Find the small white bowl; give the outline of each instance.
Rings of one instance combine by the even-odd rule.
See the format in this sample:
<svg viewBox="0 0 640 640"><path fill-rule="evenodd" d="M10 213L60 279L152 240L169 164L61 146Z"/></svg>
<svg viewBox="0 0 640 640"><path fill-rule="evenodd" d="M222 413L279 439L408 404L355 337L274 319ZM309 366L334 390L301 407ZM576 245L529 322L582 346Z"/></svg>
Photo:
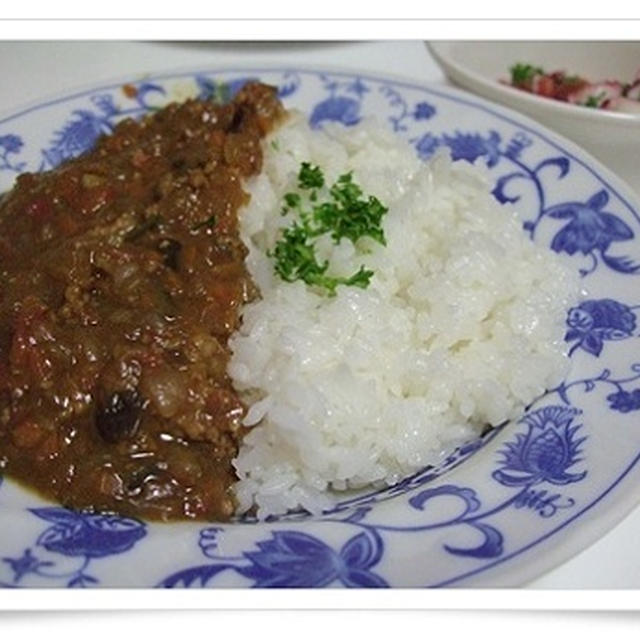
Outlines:
<svg viewBox="0 0 640 640"><path fill-rule="evenodd" d="M534 95L511 87L500 81L509 81L509 68L516 63L527 63L541 67L550 72L558 70L578 74L593 82L609 79L631 82L640 68L640 42L595 42L491 41L436 41L426 45L452 82L484 97L523 112L581 145L626 180L634 190L640 194L640 114L592 109Z"/></svg>

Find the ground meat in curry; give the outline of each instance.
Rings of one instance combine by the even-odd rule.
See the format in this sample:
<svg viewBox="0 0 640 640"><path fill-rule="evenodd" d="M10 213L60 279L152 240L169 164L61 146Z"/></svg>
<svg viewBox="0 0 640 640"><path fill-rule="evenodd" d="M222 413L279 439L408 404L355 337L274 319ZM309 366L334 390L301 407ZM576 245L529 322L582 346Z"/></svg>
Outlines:
<svg viewBox="0 0 640 640"><path fill-rule="evenodd" d="M235 479L231 463L243 433L243 407L226 374L228 337L238 327L240 306L252 297L252 285L244 266L245 249L238 236L237 213L247 198L241 182L261 169L260 141L284 114L273 89L258 83L247 85L227 106L196 100L170 105L140 121L124 120L90 152L47 173L22 175L0 206L0 470L71 508L109 511L151 519L228 519L235 508L230 488Z"/></svg>

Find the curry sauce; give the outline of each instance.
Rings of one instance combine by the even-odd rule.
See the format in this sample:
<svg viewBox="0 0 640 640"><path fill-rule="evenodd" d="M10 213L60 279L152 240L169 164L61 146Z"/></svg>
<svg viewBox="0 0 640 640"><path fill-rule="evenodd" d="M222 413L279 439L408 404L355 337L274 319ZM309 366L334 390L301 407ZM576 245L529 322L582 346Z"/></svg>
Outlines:
<svg viewBox="0 0 640 640"><path fill-rule="evenodd" d="M255 291L244 265L246 250L238 235L238 210L248 201L241 182L261 170L261 140L284 115L274 88L255 83L246 85L228 105L196 100L171 105L138 121L124 120L89 152L46 173L19 175L16 186L0 203L0 470L70 508L115 512L151 519L228 519L235 508L230 488L235 479L231 463L243 434L244 407L226 375L229 336L239 325L241 306L252 298Z"/></svg>

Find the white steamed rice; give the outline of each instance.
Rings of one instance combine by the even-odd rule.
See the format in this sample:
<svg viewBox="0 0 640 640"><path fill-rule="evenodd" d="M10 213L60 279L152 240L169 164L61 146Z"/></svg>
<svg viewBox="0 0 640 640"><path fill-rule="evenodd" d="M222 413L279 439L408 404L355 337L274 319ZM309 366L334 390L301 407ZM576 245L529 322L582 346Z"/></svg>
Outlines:
<svg viewBox="0 0 640 640"><path fill-rule="evenodd" d="M536 396L562 381L568 366L563 338L564 317L579 288L576 277L547 249L536 247L525 235L515 213L493 199L485 169L465 162L452 162L444 151L429 162L419 161L410 145L372 121L346 129L336 126L322 132L313 130L296 114L264 143L264 171L247 185L252 201L241 213L241 234L250 251L246 263L262 297L244 308L242 327L229 342L233 353L228 372L251 406L244 422L252 426L234 462L239 479L234 489L242 513L257 505L259 518L301 507L315 513L331 506L334 499L329 491L392 483L439 460L462 442L477 436L487 423L494 425L517 417ZM274 274L273 260L265 253L275 245L280 226L292 222L280 215L284 194L295 189L301 162L320 165L329 185L340 175L353 170L355 182L390 208L383 223L387 247L365 240L356 247L349 241L323 244L321 257L330 259L331 273L350 276L363 264L376 273L367 289L339 286L335 298L320 294L301 282L287 283Z"/></svg>

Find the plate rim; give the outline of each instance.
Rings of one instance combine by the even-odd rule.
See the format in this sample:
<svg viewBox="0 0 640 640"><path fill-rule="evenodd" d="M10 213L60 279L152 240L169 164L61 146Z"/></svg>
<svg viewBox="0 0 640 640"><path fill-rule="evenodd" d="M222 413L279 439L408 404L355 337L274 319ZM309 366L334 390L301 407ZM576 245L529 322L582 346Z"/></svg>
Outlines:
<svg viewBox="0 0 640 640"><path fill-rule="evenodd" d="M152 71L109 78L93 83L82 83L22 104L12 109L6 109L0 113L0 127L10 121L39 109L55 105L67 100L79 98L90 92L104 90L115 90L128 83L149 80L166 80L203 74L246 72L283 73L299 71L305 73L347 75L356 75L361 78L379 82L387 81L408 89L423 90L446 99L452 93L457 100L473 108L478 108L508 121L514 125L538 130L534 132L546 142L554 146L562 145L572 154L582 155L584 159L577 157L572 158L593 175L595 171L585 164L586 159L607 182L618 182L617 186L605 185L624 194L616 193L634 215L640 224L640 198L626 181L580 145L532 117L486 97L475 94L467 89L453 85L424 82L399 74L370 72L344 66L334 65L319 66L307 64L291 65L272 63L264 65L254 65L242 64L225 66L187 67L182 66L169 70ZM634 205L638 212L634 212Z"/></svg>

